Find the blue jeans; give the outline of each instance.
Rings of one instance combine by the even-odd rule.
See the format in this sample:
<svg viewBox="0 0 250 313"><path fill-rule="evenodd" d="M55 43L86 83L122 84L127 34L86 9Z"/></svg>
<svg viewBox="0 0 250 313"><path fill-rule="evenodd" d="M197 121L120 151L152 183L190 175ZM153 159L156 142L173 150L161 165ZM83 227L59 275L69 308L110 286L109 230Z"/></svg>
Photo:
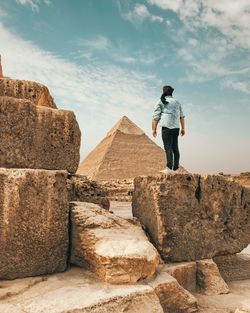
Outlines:
<svg viewBox="0 0 250 313"><path fill-rule="evenodd" d="M166 127L162 127L162 137L165 153L166 151L167 167L170 169L176 170L179 168L179 164L180 156L178 144L179 128L177 128L171 129Z"/></svg>

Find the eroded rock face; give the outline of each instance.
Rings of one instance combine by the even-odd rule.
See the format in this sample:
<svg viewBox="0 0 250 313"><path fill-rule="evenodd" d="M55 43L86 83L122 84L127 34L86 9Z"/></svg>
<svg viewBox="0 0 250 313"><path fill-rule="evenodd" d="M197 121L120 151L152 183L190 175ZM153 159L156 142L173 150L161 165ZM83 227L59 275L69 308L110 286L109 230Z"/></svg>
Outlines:
<svg viewBox="0 0 250 313"><path fill-rule="evenodd" d="M68 180L68 187L70 195L70 201L91 202L99 205L105 209L109 210L110 204L110 202L107 196L107 193L101 185L94 181L89 180L86 176L80 175L70 175L70 176Z"/></svg>
<svg viewBox="0 0 250 313"><path fill-rule="evenodd" d="M12 279L20 277L26 277L62 271L66 268L68 244L68 201L66 185L67 171L54 171L23 169L6 169L0 168L0 279Z"/></svg>
<svg viewBox="0 0 250 313"><path fill-rule="evenodd" d="M250 255L238 254L233 255L219 256L213 258L214 261L217 265L219 269L221 275L225 281L235 281L239 280L250 279Z"/></svg>
<svg viewBox="0 0 250 313"><path fill-rule="evenodd" d="M199 287L201 292L207 295L227 294L229 291L228 285L225 282L221 276L219 270L217 266L212 260L207 259L205 260L196 261L197 265L197 284Z"/></svg>
<svg viewBox="0 0 250 313"><path fill-rule="evenodd" d="M74 113L70 111L53 109L40 106L36 106L28 100L17 99L9 97L0 97L0 111L1 121L0 125L1 143L0 166L8 168L38 168L55 170L66 170L73 173L77 170L80 156L80 141L81 133L77 122Z"/></svg>
<svg viewBox="0 0 250 313"><path fill-rule="evenodd" d="M136 178L134 182L135 187L132 205L133 211L133 215L139 219L142 224L144 224L152 240L165 260L176 261L190 261L213 257L217 255L233 254L239 252L249 244L250 240L250 189L240 185L233 181L229 181L222 176L218 175L201 176L197 174L178 174L166 175L161 175Z"/></svg>
<svg viewBox="0 0 250 313"><path fill-rule="evenodd" d="M29 100L33 103L40 106L44 106L52 108L56 108L56 105L47 87L41 84L35 82L22 80L16 80L5 77L6 78L1 78L1 72L0 75L0 96L5 96Z"/></svg>
<svg viewBox="0 0 250 313"><path fill-rule="evenodd" d="M153 275L159 262L159 256L156 250L148 240L144 232L139 224L128 221L111 213L92 203L71 202L71 225L72 233L71 256L71 263L82 267L86 267L95 272L99 277L108 282L113 283L132 283L149 276Z"/></svg>
<svg viewBox="0 0 250 313"><path fill-rule="evenodd" d="M177 280L170 275L166 272L159 269L153 279L145 282L154 289L159 299L165 313L170 313L174 312L183 313L187 313L198 312L197 301L195 297L181 286L177 281Z"/></svg>

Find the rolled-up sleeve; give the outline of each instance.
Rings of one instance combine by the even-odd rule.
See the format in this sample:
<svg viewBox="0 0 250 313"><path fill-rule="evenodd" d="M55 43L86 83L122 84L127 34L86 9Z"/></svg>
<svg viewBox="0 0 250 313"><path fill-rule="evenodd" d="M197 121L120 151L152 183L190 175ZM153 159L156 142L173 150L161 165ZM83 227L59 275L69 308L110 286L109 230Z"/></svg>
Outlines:
<svg viewBox="0 0 250 313"><path fill-rule="evenodd" d="M180 118L185 117L184 113L183 112L181 104L179 105L180 111Z"/></svg>
<svg viewBox="0 0 250 313"><path fill-rule="evenodd" d="M158 103L155 107L153 115L153 120L157 120L158 122L161 118L161 115L162 111L160 103Z"/></svg>

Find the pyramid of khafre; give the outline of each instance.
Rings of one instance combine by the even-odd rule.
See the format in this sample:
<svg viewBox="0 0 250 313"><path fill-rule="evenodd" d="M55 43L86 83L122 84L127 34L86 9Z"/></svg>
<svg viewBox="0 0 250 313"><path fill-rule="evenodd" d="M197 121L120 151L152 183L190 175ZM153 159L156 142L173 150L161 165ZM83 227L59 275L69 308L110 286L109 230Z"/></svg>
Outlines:
<svg viewBox="0 0 250 313"><path fill-rule="evenodd" d="M166 162L164 150L157 145L138 127L129 119L124 115L113 128L109 131L107 135L85 159L81 163L77 172L79 174L85 175L92 179L97 180L129 179L141 175L151 175L156 174L159 170L163 168Z"/></svg>

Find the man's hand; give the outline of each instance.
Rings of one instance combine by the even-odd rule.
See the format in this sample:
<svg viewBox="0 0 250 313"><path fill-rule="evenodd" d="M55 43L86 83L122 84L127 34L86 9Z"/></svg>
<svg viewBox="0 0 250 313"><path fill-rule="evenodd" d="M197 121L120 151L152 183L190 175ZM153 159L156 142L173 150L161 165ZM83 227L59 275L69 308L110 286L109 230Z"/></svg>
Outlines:
<svg viewBox="0 0 250 313"><path fill-rule="evenodd" d="M157 130L153 130L152 132L154 137L157 137Z"/></svg>
<svg viewBox="0 0 250 313"><path fill-rule="evenodd" d="M180 133L182 137L183 136L185 135L185 129L181 129Z"/></svg>

